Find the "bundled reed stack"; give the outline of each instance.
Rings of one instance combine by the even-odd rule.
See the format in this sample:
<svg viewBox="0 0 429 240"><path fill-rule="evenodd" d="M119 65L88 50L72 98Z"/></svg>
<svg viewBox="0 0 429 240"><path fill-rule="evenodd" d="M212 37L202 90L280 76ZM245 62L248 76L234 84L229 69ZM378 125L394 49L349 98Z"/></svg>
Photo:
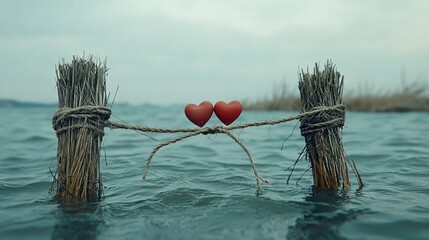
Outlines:
<svg viewBox="0 0 429 240"><path fill-rule="evenodd" d="M74 56L71 63L60 63L56 72L57 76L57 85L59 101L59 110L53 115L53 126L56 131L58 140L57 159L57 170L53 185L56 198L64 202L88 201L97 199L100 195L102 191L102 180L100 170L100 152L102 139L104 135L104 130L105 123L110 116L110 109L106 108L107 99L106 90L106 76L107 70L105 61L96 60L91 56L86 59Z"/></svg>
<svg viewBox="0 0 429 240"><path fill-rule="evenodd" d="M301 112L303 113L318 109L324 108L327 110L314 114L306 115L301 118L301 134L304 136L306 144L306 156L310 159L313 178L313 186L332 189L337 189L341 186L348 189L350 186L346 157L341 139L340 130L344 126L345 110L342 99L343 91L343 76L337 71L331 61L328 61L323 71L321 72L317 63L312 74L308 71L301 70L299 78L299 87L302 107ZM360 179L357 174L358 180Z"/></svg>

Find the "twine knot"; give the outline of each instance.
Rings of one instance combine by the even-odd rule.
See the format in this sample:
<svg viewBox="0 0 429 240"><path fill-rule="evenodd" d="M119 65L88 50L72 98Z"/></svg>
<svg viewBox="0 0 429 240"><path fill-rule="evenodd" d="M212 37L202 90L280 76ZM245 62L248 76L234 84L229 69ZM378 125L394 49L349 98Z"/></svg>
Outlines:
<svg viewBox="0 0 429 240"><path fill-rule="evenodd" d="M66 131L73 129L87 128L92 130L100 136L104 136L104 129L111 114L111 110L109 108L101 106L81 106L83 107L70 108L64 107L60 109L54 113L52 121L53 127L57 134L57 135Z"/></svg>
<svg viewBox="0 0 429 240"><path fill-rule="evenodd" d="M342 128L344 126L345 118L345 105L337 105L332 107L328 107L322 106L313 108L306 114L301 117L301 135L306 136L315 132L325 129L338 127Z"/></svg>
<svg viewBox="0 0 429 240"><path fill-rule="evenodd" d="M212 127L207 127L202 129L202 134L205 135L221 133L223 133L228 130L221 126L214 126Z"/></svg>

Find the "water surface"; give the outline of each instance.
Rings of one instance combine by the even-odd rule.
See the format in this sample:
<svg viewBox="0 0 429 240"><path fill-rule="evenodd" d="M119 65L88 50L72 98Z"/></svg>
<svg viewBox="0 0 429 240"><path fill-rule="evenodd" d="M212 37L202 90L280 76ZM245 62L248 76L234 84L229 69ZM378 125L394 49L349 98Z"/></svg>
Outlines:
<svg viewBox="0 0 429 240"><path fill-rule="evenodd" d="M271 185L263 185L264 194L256 196L255 180L246 155L232 139L222 134L197 136L161 149L154 158L148 180L142 181L146 158L154 147L161 142L180 135L150 134L151 138L132 131L106 129L103 147L102 171L104 186L104 197L100 202L61 207L48 192L52 180L50 168L55 172L57 140L51 125L51 117L56 108L0 108L0 239L426 239L429 234L429 149L429 113L347 113L346 125L343 131L344 146L349 158L355 161L367 186L360 190L351 172L352 188L346 191L331 191L312 188L308 162L300 162L291 177L291 182L287 185L286 180L291 171L286 169L293 164L304 144L296 121L269 127L249 128L233 132L250 150L260 174L271 181ZM139 107L114 107L111 120L120 121L115 116L130 123L157 127L178 128L193 126L184 116L182 107L143 106ZM241 123L260 120L281 118L292 114L283 112L244 112L237 122ZM220 124L214 115L208 125Z"/></svg>

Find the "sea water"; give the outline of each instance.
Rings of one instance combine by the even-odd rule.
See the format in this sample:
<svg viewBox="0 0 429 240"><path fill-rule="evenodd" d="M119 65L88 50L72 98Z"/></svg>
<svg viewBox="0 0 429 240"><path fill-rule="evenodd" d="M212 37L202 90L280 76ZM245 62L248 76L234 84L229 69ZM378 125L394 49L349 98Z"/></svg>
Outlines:
<svg viewBox="0 0 429 240"><path fill-rule="evenodd" d="M351 171L352 187L348 190L325 190L312 187L312 179L308 161L300 161L292 173L290 169L304 147L304 140L299 131L299 123L295 121L268 127L254 127L233 131L250 151L260 175L272 182L268 185L263 184L263 195L257 195L254 176L248 158L240 147L230 138L223 134L196 136L161 149L154 157L147 180L142 180L147 157L157 144L182 135L180 134L143 134L127 130L105 130L101 155L104 196L99 202L63 206L54 200L49 190L56 167L57 139L51 125L51 118L56 108L0 108L0 239L371 239L429 239L429 113L347 113L345 126L342 132L344 147L349 159L355 161L366 187L360 189ZM154 127L173 128L193 127L184 115L182 106L145 106L114 106L111 120ZM286 117L292 112L244 112L234 124ZM214 115L207 125L221 124Z"/></svg>

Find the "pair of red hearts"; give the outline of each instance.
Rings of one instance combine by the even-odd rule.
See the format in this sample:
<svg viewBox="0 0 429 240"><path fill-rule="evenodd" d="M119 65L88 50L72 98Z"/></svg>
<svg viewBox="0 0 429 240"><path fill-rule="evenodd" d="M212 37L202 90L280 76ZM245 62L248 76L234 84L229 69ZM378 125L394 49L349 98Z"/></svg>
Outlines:
<svg viewBox="0 0 429 240"><path fill-rule="evenodd" d="M242 107L241 103L237 101L233 101L228 104L222 101L217 102L214 107L211 102L205 101L198 105L192 104L188 104L185 108L185 114L188 119L193 123L202 128L208 121L211 117L214 111L219 120L220 119L225 125L229 125L233 122L238 118L242 111Z"/></svg>

